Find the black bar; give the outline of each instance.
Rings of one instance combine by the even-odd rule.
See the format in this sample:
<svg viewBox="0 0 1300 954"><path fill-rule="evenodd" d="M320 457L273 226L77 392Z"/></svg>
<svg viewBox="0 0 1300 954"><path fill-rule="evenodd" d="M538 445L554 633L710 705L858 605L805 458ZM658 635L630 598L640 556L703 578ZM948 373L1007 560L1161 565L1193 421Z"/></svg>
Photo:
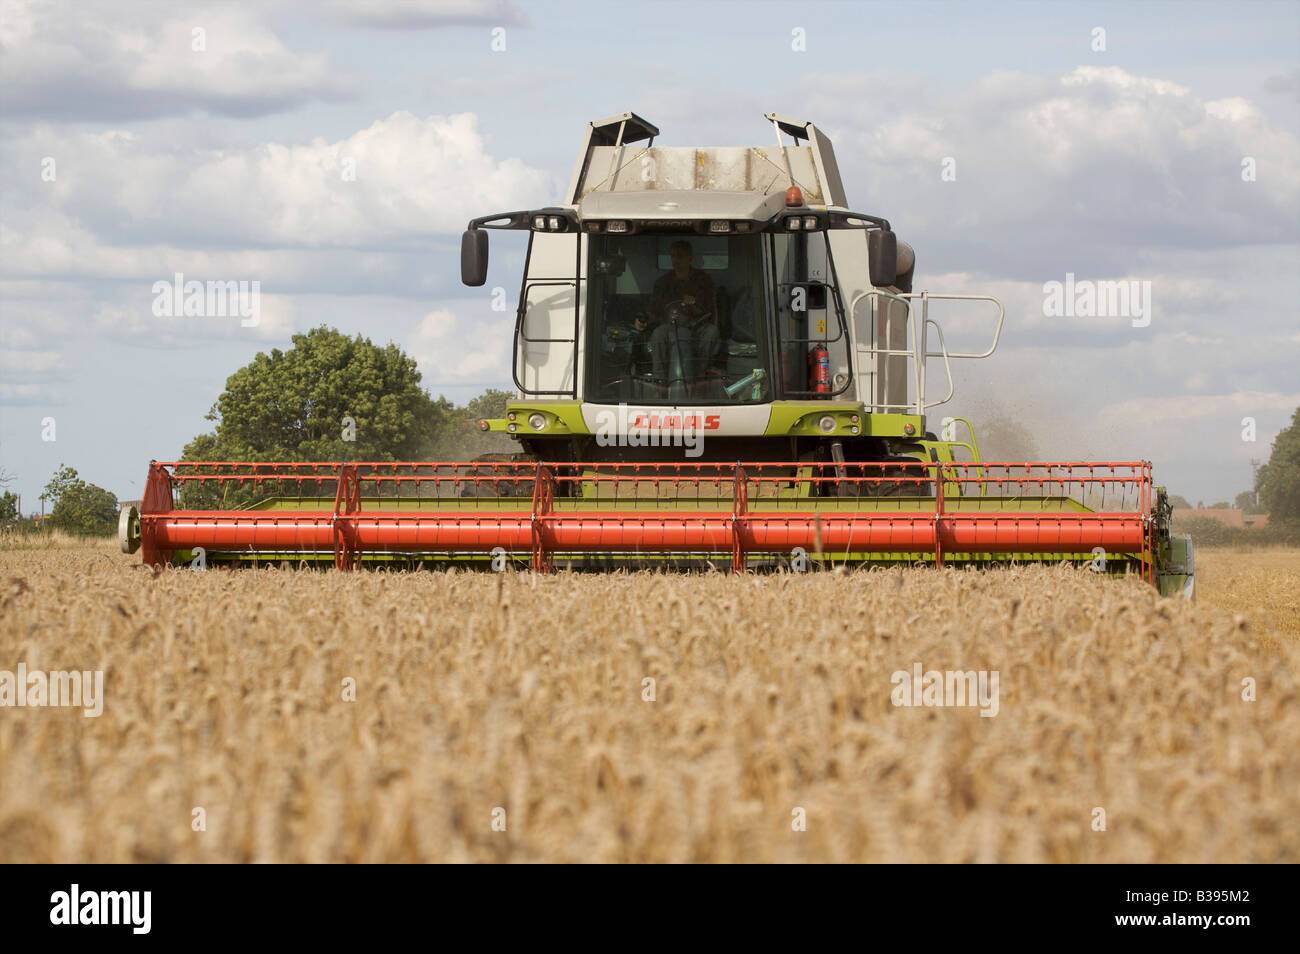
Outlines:
<svg viewBox="0 0 1300 954"><path fill-rule="evenodd" d="M999 949L1008 942L1098 941L1181 945L1200 939L1223 949L1289 934L1290 871L1267 866L892 866L888 870L812 872L777 868L757 875L734 871L725 877L738 881L710 903L693 891L696 903L646 905L647 893L679 892L700 876L717 885L717 874L687 871L636 876L666 878L657 886L609 883L619 875L578 872L544 875L522 869L509 874L457 873L454 878L402 868L377 871L335 866L70 866L13 869L0 906L7 950L35 950L11 943L28 939L54 951L91 940L130 945L143 941L257 942L258 947L286 939L300 950L317 941L336 951L341 940L388 937L492 937L494 947L513 930L543 940L592 930L593 922L653 927L654 936L668 938L673 928L760 935L814 931L821 938L844 930L875 945L884 940L940 949ZM724 903L743 891L786 900L756 917L753 906ZM74 884L79 921L116 913L119 924L70 924ZM101 905L102 892L136 892ZM501 831L502 859L509 860L510 835ZM730 917L701 919L702 906Z"/></svg>

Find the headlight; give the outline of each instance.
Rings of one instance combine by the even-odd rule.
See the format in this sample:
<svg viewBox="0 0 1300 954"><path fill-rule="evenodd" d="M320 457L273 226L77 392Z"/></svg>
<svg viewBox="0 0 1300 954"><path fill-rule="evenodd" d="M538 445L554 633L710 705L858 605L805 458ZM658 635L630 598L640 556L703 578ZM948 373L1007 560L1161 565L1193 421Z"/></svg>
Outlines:
<svg viewBox="0 0 1300 954"><path fill-rule="evenodd" d="M546 426L546 419L541 413L535 412L529 415L528 421L529 425L535 430L540 431Z"/></svg>
<svg viewBox="0 0 1300 954"><path fill-rule="evenodd" d="M836 426L836 422L833 416L829 415L823 415L820 419L818 423L821 430L828 433L834 430Z"/></svg>

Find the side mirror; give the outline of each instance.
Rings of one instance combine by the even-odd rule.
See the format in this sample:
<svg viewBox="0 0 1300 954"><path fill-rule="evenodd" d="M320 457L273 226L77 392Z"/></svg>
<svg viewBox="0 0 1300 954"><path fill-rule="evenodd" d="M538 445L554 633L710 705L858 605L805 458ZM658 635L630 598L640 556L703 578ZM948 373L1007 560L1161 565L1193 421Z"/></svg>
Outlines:
<svg viewBox="0 0 1300 954"><path fill-rule="evenodd" d="M868 232L868 253L871 284L876 287L894 286L898 277L898 241L895 232L878 229Z"/></svg>
<svg viewBox="0 0 1300 954"><path fill-rule="evenodd" d="M461 251L461 272L463 285L477 287L485 284L487 275L489 242L487 232L480 229L473 229L463 232Z"/></svg>

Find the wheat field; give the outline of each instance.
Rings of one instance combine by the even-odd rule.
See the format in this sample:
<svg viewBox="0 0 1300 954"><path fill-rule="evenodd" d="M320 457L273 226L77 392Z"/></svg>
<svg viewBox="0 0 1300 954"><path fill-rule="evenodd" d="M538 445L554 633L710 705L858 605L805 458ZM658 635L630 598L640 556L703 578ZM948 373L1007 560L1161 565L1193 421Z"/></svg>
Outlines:
<svg viewBox="0 0 1300 954"><path fill-rule="evenodd" d="M351 574L281 570L152 573L105 544L0 551L0 670L103 669L106 696L98 719L71 708L0 708L0 861L179 862L351 861L1297 862L1300 852L1300 551L1200 552L1198 603L1163 599L1135 580L1105 579L1067 567L1022 567L983 573L921 569L792 575ZM895 707L891 673L923 668L999 672L998 714L983 718L975 707ZM1254 702L1242 699L1245 679L1254 680Z"/></svg>

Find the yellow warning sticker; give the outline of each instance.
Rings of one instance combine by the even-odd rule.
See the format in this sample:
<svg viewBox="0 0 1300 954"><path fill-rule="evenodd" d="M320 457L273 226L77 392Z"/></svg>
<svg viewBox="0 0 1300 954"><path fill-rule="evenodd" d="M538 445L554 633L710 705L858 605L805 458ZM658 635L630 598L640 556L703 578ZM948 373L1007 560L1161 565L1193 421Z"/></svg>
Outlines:
<svg viewBox="0 0 1300 954"><path fill-rule="evenodd" d="M823 317L817 319L817 335L825 335L826 331L826 319Z"/></svg>

